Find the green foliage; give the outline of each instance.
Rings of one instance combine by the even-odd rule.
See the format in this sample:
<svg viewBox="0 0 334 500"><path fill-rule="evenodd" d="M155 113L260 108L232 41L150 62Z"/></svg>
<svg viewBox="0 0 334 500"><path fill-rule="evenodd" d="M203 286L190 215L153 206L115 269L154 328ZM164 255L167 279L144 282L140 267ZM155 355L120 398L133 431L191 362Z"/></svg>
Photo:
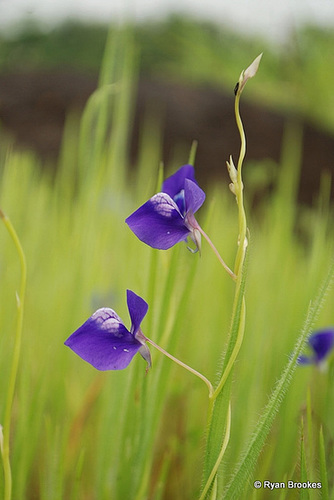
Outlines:
<svg viewBox="0 0 334 500"><path fill-rule="evenodd" d="M21 359L13 414L11 460L13 476L13 498L69 499L92 500L161 498L182 500L198 498L201 486L203 437L207 416L207 391L204 384L154 350L152 370L145 377L145 363L138 355L124 372L99 373L62 345L65 339L99 306L113 307L126 322L125 289L129 287L149 302L149 312L142 325L145 334L214 381L227 342L233 304L234 282L223 273L214 255L203 241L202 256L190 254L182 244L164 253L141 244L128 229L123 220L155 191L159 176L159 134L152 134L155 125L148 123L143 135L140 165L136 172L130 172L125 161L128 129L131 121L132 83L136 81L135 53L129 32L122 33L121 41L110 39L99 87L87 106L79 132L69 120L65 134L63 154L55 180L36 168L36 159L29 154L13 152L1 156L0 208L11 217L26 254L28 275ZM331 208L324 188L317 206L305 210L296 206L293 175L288 178L290 161L299 161L298 132L288 135L278 190L262 202L261 217L250 217L250 249L246 290L247 312L244 341L230 382L232 411L230 440L219 476L226 486L234 469L238 470L249 442L258 444L252 459L252 470L245 473L239 498L266 498L266 490L253 490L253 480L300 480L308 471L310 481L323 481L333 476L334 463L331 448L334 403L333 388L334 367L331 361L328 372L320 372L314 367L296 367L290 357L298 340L299 348L311 325L301 330L311 300L315 299L332 257L334 240ZM7 392L16 316L15 293L19 275L17 259L5 230L0 226L0 395ZM238 232L235 201L227 186L217 183L208 190L206 202L199 214L200 222L230 264L234 259ZM319 314L311 316L316 328L333 324L333 294L330 290ZM279 403L271 413L264 433L257 429L258 420L271 392ZM300 420L303 415L305 442L300 445ZM4 423L4 399L0 396L0 424ZM123 64L113 65L115 46ZM310 461L310 449L315 450L315 463ZM245 197L253 199L245 184ZM4 481L0 475L0 492Z"/></svg>
<svg viewBox="0 0 334 500"><path fill-rule="evenodd" d="M55 67L84 69L97 72L101 66L108 30L107 26L100 24L82 24L78 22L68 22L48 30L44 26L33 23L24 24L8 36L2 36L0 40L0 66L2 71L15 71L51 68Z"/></svg>
<svg viewBox="0 0 334 500"><path fill-rule="evenodd" d="M270 45L259 37L236 34L231 26L197 21L192 18L173 15L163 20L152 22L146 21L132 26L140 60L141 75L180 80L200 84L204 83L231 88L235 83L242 67L257 54L265 50L265 57L261 64L261 85L248 90L248 95L280 110L294 110L332 131L334 130L334 118L328 111L333 105L332 78L332 65L333 30L305 26L300 29L283 45ZM29 22L16 29L8 36L0 35L0 70L5 71L15 71L50 68L74 68L97 73L101 65L108 29L104 24L87 24L71 21L48 29L44 26Z"/></svg>

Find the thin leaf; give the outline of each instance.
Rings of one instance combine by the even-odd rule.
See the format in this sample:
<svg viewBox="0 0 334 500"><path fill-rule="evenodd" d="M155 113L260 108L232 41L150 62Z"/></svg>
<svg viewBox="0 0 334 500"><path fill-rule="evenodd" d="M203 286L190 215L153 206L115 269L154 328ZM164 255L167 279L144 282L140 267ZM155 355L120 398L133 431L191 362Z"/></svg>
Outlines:
<svg viewBox="0 0 334 500"><path fill-rule="evenodd" d="M301 437L300 450L300 466L301 470L300 475L300 480L302 483L308 481L308 477L306 459L305 452L304 431L304 420L302 419ZM300 499L303 500L309 500L310 497L307 489L301 489L300 492Z"/></svg>
<svg viewBox="0 0 334 500"><path fill-rule="evenodd" d="M329 500L328 479L326 459L325 445L322 426L319 432L319 453L320 475L320 481L322 486L321 490L322 500Z"/></svg>

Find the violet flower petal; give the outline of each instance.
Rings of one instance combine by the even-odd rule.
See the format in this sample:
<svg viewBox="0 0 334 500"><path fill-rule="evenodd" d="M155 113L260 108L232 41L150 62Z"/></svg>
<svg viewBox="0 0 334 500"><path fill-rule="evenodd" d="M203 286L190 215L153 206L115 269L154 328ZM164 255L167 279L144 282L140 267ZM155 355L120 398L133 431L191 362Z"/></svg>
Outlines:
<svg viewBox="0 0 334 500"><path fill-rule="evenodd" d="M179 242L186 239L189 234L189 230L186 226L183 218L176 204L167 193L159 193L155 195L126 219L126 222L130 228L139 239L153 248L165 250Z"/></svg>
<svg viewBox="0 0 334 500"><path fill-rule="evenodd" d="M139 296L130 290L127 290L127 303L132 325L131 326L131 333L135 336L139 329L140 329L140 325L147 312L148 308L148 304Z"/></svg>
<svg viewBox="0 0 334 500"><path fill-rule="evenodd" d="M309 337L307 342L314 354L309 356L305 355L299 356L298 361L299 364L317 364L322 362L330 352L334 345L334 329L326 329L314 333Z"/></svg>
<svg viewBox="0 0 334 500"><path fill-rule="evenodd" d="M316 362L320 362L328 355L334 344L334 330L324 330L317 332L310 336L308 342L310 346L313 350L315 354Z"/></svg>
<svg viewBox="0 0 334 500"><path fill-rule="evenodd" d="M186 179L184 184L185 194L185 202L187 213L189 212L193 214L201 207L205 200L205 193L196 183L189 179Z"/></svg>
<svg viewBox="0 0 334 500"><path fill-rule="evenodd" d="M169 194L172 199L180 193L184 188L185 180L189 179L195 182L195 177L194 166L188 164L181 167L172 175L165 180L162 185L162 192Z"/></svg>
<svg viewBox="0 0 334 500"><path fill-rule="evenodd" d="M117 314L112 309L106 308L99 309L80 327L64 342L69 347L78 355L83 359L99 370L118 370L126 368L131 361L134 355L138 352L142 345L126 328Z"/></svg>

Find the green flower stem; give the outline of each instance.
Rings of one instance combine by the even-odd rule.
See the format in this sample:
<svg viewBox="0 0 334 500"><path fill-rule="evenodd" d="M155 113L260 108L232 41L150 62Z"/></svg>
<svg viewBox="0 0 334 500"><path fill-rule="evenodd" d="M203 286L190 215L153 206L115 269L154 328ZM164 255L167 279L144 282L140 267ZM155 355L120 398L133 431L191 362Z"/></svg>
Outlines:
<svg viewBox="0 0 334 500"><path fill-rule="evenodd" d="M246 139L239 109L240 97L241 93L238 91L235 100L235 115L241 141L237 170L237 184L235 187L235 191L238 209L239 239L234 271L237 276L241 276L241 273L247 246L247 238L246 240L247 226L246 217L243 200L243 190L242 171L242 167L246 151Z"/></svg>
<svg viewBox="0 0 334 500"><path fill-rule="evenodd" d="M245 325L246 308L245 303L245 299L243 295L242 302L242 306L238 332L235 344L231 355L228 360L226 367L223 373L218 385L213 394L213 400L215 400L221 391L224 386L229 375L230 374L237 356L241 347L244 335Z"/></svg>
<svg viewBox="0 0 334 500"><path fill-rule="evenodd" d="M238 225L239 229L238 244L233 275L236 283L229 339L220 379L210 399L208 413L207 436L207 447L204 471L204 486L199 500L207 499L212 494L215 499L214 491L218 486L217 472L226 450L229 441L231 421L231 409L229 404L231 388L230 377L236 359L241 347L244 335L246 310L244 293L245 283L245 260L247 249L247 223L243 200L242 167L246 151L246 140L239 109L241 85L236 94L235 101L235 116L241 142L237 170L234 168L232 160L230 166L233 174L231 178L233 185L232 190L235 194L238 207ZM242 84L243 72L238 82ZM226 430L222 438L222 429Z"/></svg>
<svg viewBox="0 0 334 500"><path fill-rule="evenodd" d="M240 136L241 141L240 152L238 161L237 176L237 182L235 185L235 193L238 206L238 216L239 228L238 247L235 265L235 271L233 275L236 280L236 286L232 317L232 330L235 323L236 316L239 316L236 338L230 338L230 345L233 343L227 362L219 382L213 394L213 400L215 400L221 391L231 371L242 344L245 326L245 317L246 309L244 296L242 291L242 299L240 311L237 304L240 304L240 295L242 286L243 270L247 247L247 224L245 211L243 201L242 167L246 151L246 139L239 109L240 96L241 92L238 92L235 99L235 111L236 121ZM205 236L205 232L201 233Z"/></svg>
<svg viewBox="0 0 334 500"><path fill-rule="evenodd" d="M235 185L235 193L238 206L238 217L239 227L238 248L236 258L234 275L236 279L236 286L232 317L232 326L234 323L237 314L239 318L236 338L230 338L233 343L232 351L228 358L228 360L217 387L214 392L213 399L216 399L223 387L231 371L242 344L245 326L245 317L246 311L244 294L242 300L240 315L238 313L238 303L240 303L241 284L243 275L243 269L247 247L247 224L245 211L243 201L242 167L246 151L246 139L239 109L240 97L241 93L238 91L235 100L235 113L236 121L240 136L241 141L240 152L238 161L237 176L237 182Z"/></svg>
<svg viewBox="0 0 334 500"><path fill-rule="evenodd" d="M211 398L213 393L213 387L210 381L202 374L184 363L166 351L158 345L153 341L148 338L146 338L146 342L152 345L153 346L163 354L172 360L176 363L181 366L187 370L191 373L198 377L207 385L209 392L209 398Z"/></svg>
<svg viewBox="0 0 334 500"><path fill-rule="evenodd" d="M199 225L197 228L202 235L208 243L211 248L217 257L220 263L230 276L231 276L234 281L236 280L236 276L233 271L229 268L222 258L218 251L209 237Z"/></svg>
<svg viewBox="0 0 334 500"><path fill-rule="evenodd" d="M10 376L6 400L3 433L3 440L1 450L3 462L4 476L4 500L10 500L12 497L12 478L10 460L10 433L12 409L19 363L21 345L24 306L26 283L26 277L27 273L25 256L19 239L14 228L9 219L0 208L0 217L3 221L14 243L19 257L21 269L21 281L19 294L17 294L17 322L14 343L14 348Z"/></svg>

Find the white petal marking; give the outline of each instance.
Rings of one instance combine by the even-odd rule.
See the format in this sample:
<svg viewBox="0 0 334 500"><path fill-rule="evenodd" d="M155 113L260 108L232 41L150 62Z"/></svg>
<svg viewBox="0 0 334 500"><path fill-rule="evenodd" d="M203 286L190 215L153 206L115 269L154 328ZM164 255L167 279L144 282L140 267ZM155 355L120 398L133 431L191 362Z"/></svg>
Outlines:
<svg viewBox="0 0 334 500"><path fill-rule="evenodd" d="M158 193L151 198L151 202L153 206L153 208L156 212L165 217L172 217L174 212L177 211L181 217L182 217L179 210L177 205L176 204L168 194L164 193Z"/></svg>

